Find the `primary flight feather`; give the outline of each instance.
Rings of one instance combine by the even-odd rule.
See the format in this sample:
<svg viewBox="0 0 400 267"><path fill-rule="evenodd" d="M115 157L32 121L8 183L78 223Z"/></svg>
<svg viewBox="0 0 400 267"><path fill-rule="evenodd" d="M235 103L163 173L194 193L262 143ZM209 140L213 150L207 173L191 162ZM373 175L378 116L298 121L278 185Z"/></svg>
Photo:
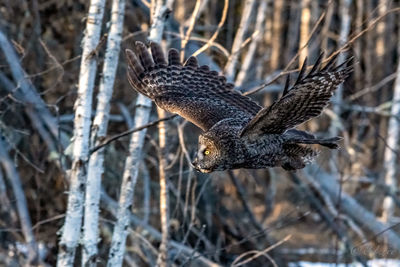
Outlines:
<svg viewBox="0 0 400 267"><path fill-rule="evenodd" d="M136 41L136 53L131 50L125 50L128 62L128 80L133 88L151 99L160 107L170 112L178 114L203 130L199 138L197 157L193 162L193 166L198 170L204 172L240 168L263 168L280 166L287 170L292 170L304 168L306 163L311 162L317 154L308 144L319 144L333 149L338 147L339 137L324 139L318 139L312 134L294 129L294 127L314 117L320 115L338 85L344 81L352 69L344 64L334 68L334 59L327 63L325 67L321 68L321 55L310 72L304 75L305 63L295 84L289 89L289 81L287 81L282 97L269 107L263 108L249 98L234 90L233 84L227 83L225 78L214 71L210 71L208 66L199 66L196 57L191 57L182 65L177 50L171 49L168 53L168 63L159 44L152 42L150 46L151 53L143 43Z"/></svg>

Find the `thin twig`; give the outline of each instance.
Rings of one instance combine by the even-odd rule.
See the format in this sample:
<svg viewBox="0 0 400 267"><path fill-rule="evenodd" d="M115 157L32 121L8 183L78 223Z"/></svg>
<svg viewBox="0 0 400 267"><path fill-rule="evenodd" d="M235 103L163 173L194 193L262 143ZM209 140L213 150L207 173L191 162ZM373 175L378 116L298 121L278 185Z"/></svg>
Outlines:
<svg viewBox="0 0 400 267"><path fill-rule="evenodd" d="M299 48L298 52L296 54L289 62L283 70L283 71L278 74L269 81L257 87L256 88L244 93L244 95L250 95L255 93L261 90L269 85L273 83L281 77L292 72L296 72L297 70L298 69L289 71L289 68L295 61L299 56L302 51L302 50L306 48L315 32L318 28L319 25L323 20L326 14L325 10L321 15L311 31L306 41L303 46ZM331 0L328 4L328 6L331 2Z"/></svg>
<svg viewBox="0 0 400 267"><path fill-rule="evenodd" d="M238 267L248 263L257 258L261 256L264 256L271 260L271 258L267 256L267 253L272 250L286 242L293 236L291 235L287 235L286 237L278 242L262 251L254 250L248 251L244 253L235 259L235 260L232 264L232 266ZM240 262L239 261L239 260L248 255L251 255L249 254L254 254L254 255ZM277 266L277 265L273 260L272 262L273 266Z"/></svg>
<svg viewBox="0 0 400 267"><path fill-rule="evenodd" d="M379 21L391 13L400 12L400 7L396 8L392 8L394 9L389 10L382 15L373 20L371 23L369 23L368 27L362 31L361 31L358 33L353 37L345 44L333 53L332 53L330 57L324 60L326 61L323 62L327 62L330 60L338 54L343 51L348 49L350 46L352 44L359 38L374 27Z"/></svg>
<svg viewBox="0 0 400 267"><path fill-rule="evenodd" d="M214 41L217 37L221 29L225 22L229 5L229 0L225 0L224 3L224 7L221 19L218 25L217 29L207 43L197 50L192 56L196 56L208 49L213 43Z"/></svg>
<svg viewBox="0 0 400 267"><path fill-rule="evenodd" d="M198 17L201 4L202 1L201 0L197 0L195 6L195 7L190 20L190 24L188 29L181 43L181 61L183 61L184 60L185 50L187 44L190 38L192 32L194 28L196 21Z"/></svg>
<svg viewBox="0 0 400 267"><path fill-rule="evenodd" d="M6 145L3 140L3 136L0 134L0 163L5 171L12 188L16 201L19 218L23 234L28 246L29 250L29 263L32 264L38 260L37 244L33 233L31 220L28 209L27 202L22 186L21 180L17 170L14 163L9 156L7 150Z"/></svg>
<svg viewBox="0 0 400 267"><path fill-rule="evenodd" d="M97 151L103 147L108 145L113 142L123 137L142 130L151 127L155 126L161 122L164 121L170 120L178 116L179 115L172 115L167 117L159 119L141 126L139 127L134 128L108 138L100 144L96 146L90 150L90 154L91 154Z"/></svg>
<svg viewBox="0 0 400 267"><path fill-rule="evenodd" d="M400 8L395 8L386 12L386 13L379 17L369 24L367 28L360 32L352 38L344 45L340 48L334 52L327 58L324 61L324 63L329 61L339 53L347 49L353 43L364 34L370 30L371 30L373 26L386 16L391 13L398 12L400 11ZM243 95L248 95L255 94L269 85L273 83L284 75L298 71L298 69L288 71L288 69L292 64L294 62L298 55L295 55L282 72L274 77L269 81L255 88L250 91L244 93ZM310 35L312 35L313 31L312 32Z"/></svg>

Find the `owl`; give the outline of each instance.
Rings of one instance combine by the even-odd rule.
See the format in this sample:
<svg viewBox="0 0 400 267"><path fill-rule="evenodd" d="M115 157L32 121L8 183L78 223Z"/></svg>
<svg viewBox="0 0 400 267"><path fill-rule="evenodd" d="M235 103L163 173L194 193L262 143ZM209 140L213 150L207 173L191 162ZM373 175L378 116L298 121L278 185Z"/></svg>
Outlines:
<svg viewBox="0 0 400 267"><path fill-rule="evenodd" d="M136 53L131 50L127 49L126 54L128 65L127 77L132 87L138 92L153 100L157 106L167 111L178 114L203 130L198 140L198 148L197 155L192 163L194 168L204 173L241 168L249 168L253 169L275 167L281 167L286 170L294 170L303 168L316 157L317 151L313 149L311 145L315 144L334 149L338 148L339 137L321 139L308 132L298 130L293 128L319 115L326 106L338 85L344 81L351 71L346 62L335 68L334 59L321 68L322 54L318 59L310 71L305 75L306 63L304 63L296 81L290 88L288 78L281 97L269 107L262 107L248 97L235 90L233 84L227 82L225 77L220 75L215 71L211 71L208 66L199 66L196 57L189 57L183 65L180 59L178 51L174 49L169 49L167 61L159 44L152 42L150 46L151 53L143 43L136 41Z"/></svg>

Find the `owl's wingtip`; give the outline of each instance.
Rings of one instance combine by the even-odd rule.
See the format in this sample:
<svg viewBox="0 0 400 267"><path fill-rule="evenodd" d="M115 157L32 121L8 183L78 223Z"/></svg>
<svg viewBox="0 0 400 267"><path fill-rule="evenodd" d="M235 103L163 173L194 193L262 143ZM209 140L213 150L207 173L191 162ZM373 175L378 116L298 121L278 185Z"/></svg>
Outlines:
<svg viewBox="0 0 400 267"><path fill-rule="evenodd" d="M150 47L160 46L159 45L158 43L154 41L150 41L149 44Z"/></svg>
<svg viewBox="0 0 400 267"><path fill-rule="evenodd" d="M126 48L125 51L125 55L128 56L129 56L134 53L131 49Z"/></svg>
<svg viewBox="0 0 400 267"><path fill-rule="evenodd" d="M135 44L136 47L139 48L146 47L144 43L140 41L136 41Z"/></svg>

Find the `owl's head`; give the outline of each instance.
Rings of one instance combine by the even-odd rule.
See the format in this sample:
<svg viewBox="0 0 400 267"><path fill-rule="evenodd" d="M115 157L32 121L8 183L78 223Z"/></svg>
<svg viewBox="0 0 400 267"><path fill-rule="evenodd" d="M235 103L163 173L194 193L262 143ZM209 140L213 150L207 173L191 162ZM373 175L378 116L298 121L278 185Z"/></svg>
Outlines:
<svg viewBox="0 0 400 267"><path fill-rule="evenodd" d="M195 169L204 173L209 173L213 171L222 170L226 169L224 162L223 150L220 144L210 136L200 135L198 142L198 149L196 157L192 163L192 164Z"/></svg>

